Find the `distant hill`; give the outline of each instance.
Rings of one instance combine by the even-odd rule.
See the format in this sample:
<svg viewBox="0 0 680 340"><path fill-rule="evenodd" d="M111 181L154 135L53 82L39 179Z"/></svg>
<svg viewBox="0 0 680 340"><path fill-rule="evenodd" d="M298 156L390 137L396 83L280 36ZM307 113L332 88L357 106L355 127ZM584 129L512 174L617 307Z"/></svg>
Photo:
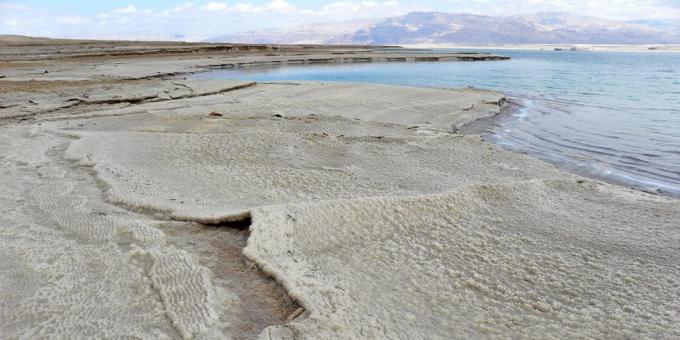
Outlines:
<svg viewBox="0 0 680 340"><path fill-rule="evenodd" d="M14 44L15 43L19 44L22 43L39 43L48 42L59 41L62 39L56 39L40 37L34 37L18 35L8 35L0 34L0 43Z"/></svg>
<svg viewBox="0 0 680 340"><path fill-rule="evenodd" d="M414 12L406 15L378 20L371 20L311 25L285 30L273 29L239 33L209 39L215 42L282 43L353 44L545 44L680 44L680 30L676 21L666 20L645 20L628 22L607 20L595 17L581 16L565 13L540 13L528 15L506 16L487 16L470 14L431 12Z"/></svg>
<svg viewBox="0 0 680 340"><path fill-rule="evenodd" d="M372 26L383 20L379 19L377 20L359 20L333 23L311 24L298 27L291 29L267 29L252 31L241 32L229 35L211 38L209 41L214 42L236 42L259 43L274 43L323 44L335 42L340 43L350 42L345 37Z"/></svg>
<svg viewBox="0 0 680 340"><path fill-rule="evenodd" d="M666 19L664 20L632 20L625 22L633 24L644 25L656 29L668 32L675 32L676 38L680 31L680 20L676 19Z"/></svg>

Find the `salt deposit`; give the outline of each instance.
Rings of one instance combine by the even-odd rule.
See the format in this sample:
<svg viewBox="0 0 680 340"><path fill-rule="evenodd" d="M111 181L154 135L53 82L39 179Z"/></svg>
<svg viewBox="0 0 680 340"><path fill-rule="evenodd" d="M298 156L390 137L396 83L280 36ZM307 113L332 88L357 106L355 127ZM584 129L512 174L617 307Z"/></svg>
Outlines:
<svg viewBox="0 0 680 340"><path fill-rule="evenodd" d="M569 175L541 161L494 147L478 137L455 134L464 124L499 113L502 94L478 90L414 89L372 85L305 83L249 84L146 79L134 84L97 84L60 90L14 93L1 114L31 121L14 123L4 119L0 132L0 332L6 338L239 338L260 333L262 339L367 338L433 339L468 338L680 338L680 264L676 255L680 241L680 202ZM264 307L265 300L280 299L261 279L238 283L233 278L256 278L234 271L247 271L249 261L231 272L220 269L242 261L237 247L226 243L227 236L201 224L219 224L223 229L253 220L244 253L251 262L278 281L303 308L284 301L280 307ZM151 68L128 60L122 74ZM92 76L92 70L77 72L64 68L59 75ZM259 321L244 331L244 313ZM256 308L289 316L260 317ZM98 68L115 74L115 65ZM173 67L186 70L189 61ZM244 295L243 289L263 291ZM25 69L11 72L26 77Z"/></svg>
<svg viewBox="0 0 680 340"><path fill-rule="evenodd" d="M645 196L596 183L579 183L572 179L522 181L514 183L473 185L442 194L403 198L392 197L334 201L256 209L253 214L252 232L246 254L263 265L264 269L280 279L288 289L312 314L307 320L268 330L274 334L295 334L297 338L398 338L419 339L482 338L672 338L680 336L678 300L679 266L675 255L679 240L677 202Z"/></svg>

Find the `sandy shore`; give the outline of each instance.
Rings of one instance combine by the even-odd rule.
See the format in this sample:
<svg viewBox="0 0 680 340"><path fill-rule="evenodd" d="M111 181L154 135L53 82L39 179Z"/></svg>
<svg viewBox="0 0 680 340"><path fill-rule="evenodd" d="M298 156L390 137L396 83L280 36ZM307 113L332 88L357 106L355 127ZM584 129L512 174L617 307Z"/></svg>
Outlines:
<svg viewBox="0 0 680 340"><path fill-rule="evenodd" d="M391 48L365 47L190 45L6 40L0 54L0 212L0 333L4 337L173 338L196 339L229 338L293 339L344 338L441 339L458 338L680 338L680 201L651 195L565 173L544 162L488 144L479 137L457 134L466 124L499 114L503 107L502 93L473 89L426 89L377 85L307 82L196 81L183 79L186 74L209 69L292 63L394 61L418 61L425 57ZM440 53L428 60L487 60L494 56Z"/></svg>

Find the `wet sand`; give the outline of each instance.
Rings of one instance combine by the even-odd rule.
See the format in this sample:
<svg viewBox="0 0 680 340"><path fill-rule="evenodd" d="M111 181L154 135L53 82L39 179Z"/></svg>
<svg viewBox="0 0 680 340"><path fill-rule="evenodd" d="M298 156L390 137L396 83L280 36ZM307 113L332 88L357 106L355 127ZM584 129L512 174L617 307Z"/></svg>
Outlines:
<svg viewBox="0 0 680 340"><path fill-rule="evenodd" d="M509 152L460 131L474 122L497 115L503 108L502 93L473 89L422 89L379 85L303 82L185 81L185 74L212 68L295 62L417 61L411 52L379 47L238 46L73 42L11 41L0 58L0 178L0 334L7 337L261 338L266 339L361 338L622 338L637 337L670 338L680 336L680 262L676 256L680 243L680 202L568 174L534 158ZM437 55L438 59L470 60L471 55Z"/></svg>

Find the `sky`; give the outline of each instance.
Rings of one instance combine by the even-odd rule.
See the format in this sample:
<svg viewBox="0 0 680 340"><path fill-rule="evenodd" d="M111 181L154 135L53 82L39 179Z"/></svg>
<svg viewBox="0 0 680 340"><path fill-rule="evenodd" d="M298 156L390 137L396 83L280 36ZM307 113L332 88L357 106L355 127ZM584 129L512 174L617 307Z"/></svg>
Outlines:
<svg viewBox="0 0 680 340"><path fill-rule="evenodd" d="M13 34L50 37L70 38L188 40L196 41L231 33L270 28L294 27L305 24L380 18L401 15L414 11L462 12L489 15L509 15L542 12L569 12L575 14L596 16L614 20L667 19L680 19L680 0L506 0L423 0L415 1L393 0L339 0L333 1L289 0L216 0L183 2L179 1L145 0L0 0L0 34Z"/></svg>

